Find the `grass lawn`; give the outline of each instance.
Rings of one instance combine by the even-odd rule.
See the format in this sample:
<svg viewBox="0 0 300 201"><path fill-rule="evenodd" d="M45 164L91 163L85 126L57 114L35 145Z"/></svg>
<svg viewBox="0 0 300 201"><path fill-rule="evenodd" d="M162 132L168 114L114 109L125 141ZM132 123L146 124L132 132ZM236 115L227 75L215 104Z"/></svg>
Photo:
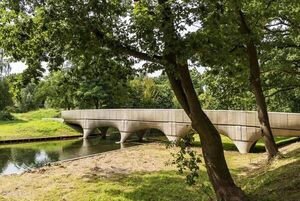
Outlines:
<svg viewBox="0 0 300 201"><path fill-rule="evenodd" d="M62 123L48 120L41 120L44 118L50 118L59 116L60 112L59 110L51 109L40 109L40 110L23 113L17 113L13 114L16 120L10 121L0 121L0 140L2 140L28 138L49 137L62 136L75 135L80 134L75 130Z"/></svg>

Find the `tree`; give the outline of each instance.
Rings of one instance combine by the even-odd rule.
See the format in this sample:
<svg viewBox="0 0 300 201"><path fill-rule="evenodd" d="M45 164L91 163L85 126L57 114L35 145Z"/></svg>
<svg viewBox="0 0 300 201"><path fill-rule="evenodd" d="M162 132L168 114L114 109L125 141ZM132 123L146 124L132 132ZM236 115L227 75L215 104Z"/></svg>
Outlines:
<svg viewBox="0 0 300 201"><path fill-rule="evenodd" d="M6 77L9 73L11 69L11 68L8 62L4 57L4 51L0 49L0 111L5 109L8 106L12 105L12 98L10 93L9 92L9 87L7 82Z"/></svg>
<svg viewBox="0 0 300 201"><path fill-rule="evenodd" d="M90 108L92 104L92 108L117 108L124 107L128 101L128 80L132 79L135 72L131 67L132 62L125 57L119 56L115 56L108 52L97 56L84 54L83 57L72 60L72 66L69 73L75 80L78 85L78 89L75 89L76 93L76 106L80 108Z"/></svg>
<svg viewBox="0 0 300 201"><path fill-rule="evenodd" d="M270 159L274 157L279 153L278 148L275 142L271 128L268 113L267 106L261 83L260 68L257 50L257 47L253 38L252 34L252 30L249 26L244 13L241 9L240 5L235 1L235 7L239 22L239 28L240 32L244 37L244 44L245 44L248 57L250 74L249 79L253 92L255 96L257 107L258 117L260 124L261 131L267 152L268 152L268 158Z"/></svg>
<svg viewBox="0 0 300 201"><path fill-rule="evenodd" d="M242 73L238 67L232 71L225 68L217 70L215 69L205 71L202 76L202 83L205 87L205 91L200 95L200 99L203 103L203 107L207 109L222 110L255 110L255 100L253 95L249 89L249 85L247 81L247 73Z"/></svg>
<svg viewBox="0 0 300 201"><path fill-rule="evenodd" d="M282 5L287 5L297 7L294 1L282 3L259 1L226 1L222 2L217 2L207 3L208 7L215 10L211 16L203 21L202 25L203 29L199 32L198 37L207 36L207 41L203 40L203 44L209 51L199 50L198 55L201 65L209 67L213 75L214 72L223 76L234 76L242 79L234 79L233 86L228 88L228 90L238 90L238 86L246 86L241 82L246 82L248 75L250 82L251 90L255 97L262 135L270 158L274 157L278 152L272 133L270 126L262 81L261 68L264 64L263 55L267 56L268 60L272 60L269 54L272 52L272 46L269 44L277 44L280 37L271 37L265 31L265 27L273 23L275 19L280 18L286 8ZM292 17L286 16L287 19L293 19L297 15L294 11ZM215 52L214 58L210 56L211 52ZM230 77L226 77L227 81L232 79Z"/></svg>
<svg viewBox="0 0 300 201"><path fill-rule="evenodd" d="M1 78L3 79L0 79L0 111L4 110L7 106L11 106L13 104L11 95L9 91L9 86L7 80L5 78Z"/></svg>
<svg viewBox="0 0 300 201"><path fill-rule="evenodd" d="M96 57L104 50L110 50L116 55L125 55L149 62L152 70L163 69L166 73L178 102L191 120L193 129L199 134L202 143L204 160L205 160L208 174L216 193L218 200L244 200L245 196L242 190L236 186L231 176L226 163L222 146L220 135L202 109L190 75L188 61L192 54L194 39L193 34L187 35L182 35L181 31L186 29L185 27L201 20L197 15L206 4L198 1L175 1L159 0L154 2L142 1L137 1L133 4L129 1L80 1L58 1L48 0L46 5L45 1L34 9L33 15L28 15L28 9L21 14L26 15L25 19L36 18L41 26L48 31L42 30L38 33L32 30L23 30L20 32L30 32L29 37L19 41L17 46L22 46L22 40L27 44L33 41L38 43L32 51L38 53L44 51L43 55L59 55L57 49L61 50L66 58L74 58L87 50ZM13 24L6 23L0 30L2 36L5 32L9 26L17 27L23 24L18 21L19 14ZM10 14L10 9L1 9L5 17ZM46 41L46 45L41 49L35 48ZM42 37L47 32L47 36L38 41L37 37ZM13 55L14 50L8 48ZM7 6L5 0L2 6ZM203 11L203 15L208 14ZM33 32L38 35L33 36Z"/></svg>
<svg viewBox="0 0 300 201"><path fill-rule="evenodd" d="M43 81L39 84L38 92L39 96L43 96L46 97L45 104L47 106L53 107L56 108L65 108L69 110L76 107L75 106L74 100L76 87L77 84L71 76L67 72L63 71L58 71L52 73Z"/></svg>
<svg viewBox="0 0 300 201"><path fill-rule="evenodd" d="M37 89L37 85L33 80L23 88L20 91L20 98L16 103L16 105L19 111L21 112L25 112L39 108L40 104L40 103L36 97Z"/></svg>
<svg viewBox="0 0 300 201"><path fill-rule="evenodd" d="M299 73L299 44L298 40L299 32L299 27L296 22L299 16L297 1L264 2L265 1L242 1L243 10L253 31L251 35L256 45L261 73L260 73L262 88L270 111L291 111L298 107L295 101L300 88L299 82L300 78ZM208 106L210 108L255 109L255 101L253 104L254 95L248 92L251 88L247 82L250 73L247 58L248 58L244 44L244 38L238 30L239 21L234 11L235 5L232 0L232 4L225 2L218 4L219 11L213 15L203 23L203 32L199 35L207 37L207 41L203 41L202 45L209 51L200 51L198 56L201 56L202 65L206 68L203 80L206 89L202 99L209 98L214 102ZM214 52L214 58L211 58L208 52ZM215 54L222 51L222 54Z"/></svg>
<svg viewBox="0 0 300 201"><path fill-rule="evenodd" d="M161 76L157 77L158 78L153 78L145 76L139 76L129 82L129 88L130 102L128 106L132 108L174 108L175 106L173 100L174 95L171 90L169 83L166 83L165 77Z"/></svg>

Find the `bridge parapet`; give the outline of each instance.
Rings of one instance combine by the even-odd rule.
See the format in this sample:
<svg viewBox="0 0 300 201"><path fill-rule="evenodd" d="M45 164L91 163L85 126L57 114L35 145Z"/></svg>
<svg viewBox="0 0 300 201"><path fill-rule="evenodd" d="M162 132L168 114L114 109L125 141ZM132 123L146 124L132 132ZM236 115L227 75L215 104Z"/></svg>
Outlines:
<svg viewBox="0 0 300 201"><path fill-rule="evenodd" d="M176 140L188 133L191 128L191 121L182 109L96 109L92 109L90 110L80 110L62 111L62 118L68 123L80 125L83 129L84 133L84 137L88 137L95 128L104 127L114 127L118 128L121 134L121 142L123 142L133 133L143 129L154 128L158 129L165 133L169 140ZM254 143L261 137L259 124L257 116L257 112L251 111L217 110L206 110L205 112L209 118L219 131L220 133L229 137L236 145L240 152L244 153L248 152L253 143ZM300 136L300 114L296 113L284 113L270 112L269 114L272 130L275 136Z"/></svg>

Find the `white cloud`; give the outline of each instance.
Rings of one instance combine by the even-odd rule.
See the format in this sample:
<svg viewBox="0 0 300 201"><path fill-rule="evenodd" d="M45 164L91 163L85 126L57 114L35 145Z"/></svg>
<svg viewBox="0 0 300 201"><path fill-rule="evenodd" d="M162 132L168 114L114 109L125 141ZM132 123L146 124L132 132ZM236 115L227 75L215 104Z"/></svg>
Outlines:
<svg viewBox="0 0 300 201"><path fill-rule="evenodd" d="M22 73L27 67L27 65L22 62L12 62L14 63L10 63L11 69L11 74Z"/></svg>

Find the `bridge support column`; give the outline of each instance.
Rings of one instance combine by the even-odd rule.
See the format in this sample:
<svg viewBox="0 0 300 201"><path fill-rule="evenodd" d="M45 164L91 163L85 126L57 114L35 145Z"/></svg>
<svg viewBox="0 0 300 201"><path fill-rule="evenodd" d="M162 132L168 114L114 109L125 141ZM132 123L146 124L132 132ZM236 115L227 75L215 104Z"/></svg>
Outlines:
<svg viewBox="0 0 300 201"><path fill-rule="evenodd" d="M91 133L92 135L92 133L94 129L86 128L84 128L83 131L83 138L86 139Z"/></svg>
<svg viewBox="0 0 300 201"><path fill-rule="evenodd" d="M174 143L178 142L178 141L180 137L179 136L167 135L165 136L167 137L169 141Z"/></svg>
<svg viewBox="0 0 300 201"><path fill-rule="evenodd" d="M243 154L248 153L249 153L251 147L255 141L236 141L234 140L233 142L239 151L239 152Z"/></svg>
<svg viewBox="0 0 300 201"><path fill-rule="evenodd" d="M120 132L121 138L119 142L116 143L124 143L127 139L132 133L128 132L122 132L124 131Z"/></svg>

